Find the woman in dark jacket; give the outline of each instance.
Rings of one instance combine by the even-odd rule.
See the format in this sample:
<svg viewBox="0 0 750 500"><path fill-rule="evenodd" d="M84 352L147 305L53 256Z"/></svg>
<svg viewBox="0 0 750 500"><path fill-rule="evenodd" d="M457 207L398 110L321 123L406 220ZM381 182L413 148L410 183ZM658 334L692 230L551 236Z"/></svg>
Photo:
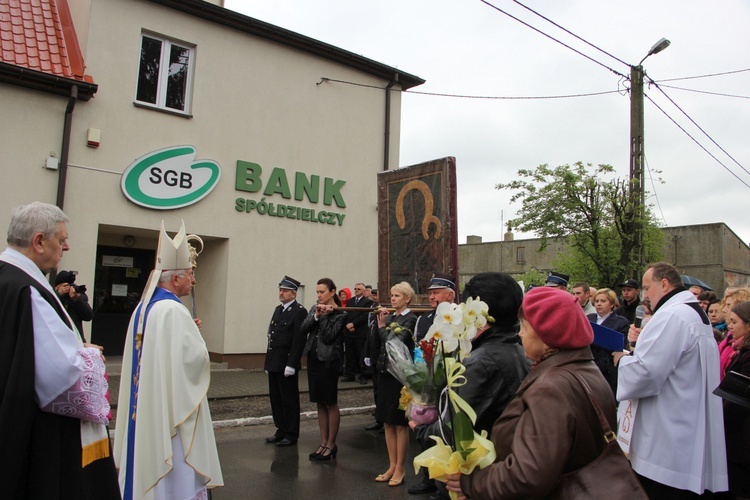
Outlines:
<svg viewBox="0 0 750 500"><path fill-rule="evenodd" d="M593 299L594 306L597 312L594 314L589 314L587 317L591 322L596 323L623 334L623 349L630 325L626 318L618 315L613 312L617 298L615 292L607 288L604 288L597 291ZM612 389L614 395L616 395L617 389L617 368L613 362L612 351L603 348L592 344L591 349L596 364Z"/></svg>
<svg viewBox="0 0 750 500"><path fill-rule="evenodd" d="M525 354L534 364L513 398L493 427L491 436L497 455L496 462L483 469L475 469L471 475L449 474L448 489L471 498L552 498L560 496L556 489L563 475L589 464L602 453L605 443L596 413L584 389L572 373L579 375L590 388L592 395L601 407L611 427L615 428L616 417L615 400L607 383L594 363L589 346L593 340L593 331L576 298L564 291L548 287L536 287L526 294L519 315L521 322L520 333Z"/></svg>
<svg viewBox="0 0 750 500"><path fill-rule="evenodd" d="M309 393L310 401L317 403L318 418L321 440L320 446L308 456L313 461L329 461L337 455L336 439L340 423L340 413L337 402L338 379L340 371L341 357L340 339L344 325L349 319L344 311L333 311L334 307L341 306L334 282L328 278L318 280L316 290L318 301L317 305L311 309L301 328L308 336L306 344Z"/></svg>
<svg viewBox="0 0 750 500"><path fill-rule="evenodd" d="M729 477L729 491L738 498L750 498L750 409L724 399L724 424L726 439L728 473ZM734 338L732 347L735 351L726 372L734 371L750 378L750 302L742 302L732 308L728 321L728 327Z"/></svg>
<svg viewBox="0 0 750 500"><path fill-rule="evenodd" d="M476 413L475 430L491 432L492 426L511 400L528 372L531 364L525 356L518 334L518 311L522 303L523 293L515 279L505 273L485 272L474 276L464 287L463 300L470 298L481 300L488 305L488 314L496 320L480 329L473 340L471 354L462 361L465 368L466 383L455 390L469 405ZM435 445L429 435L440 436L440 420L430 425L417 425L412 421L408 422L419 441L425 448ZM441 498L449 498L442 483L437 483ZM447 437L452 434L446 426L442 433Z"/></svg>
<svg viewBox="0 0 750 500"><path fill-rule="evenodd" d="M376 420L384 423L389 462L389 469L375 478L376 482L388 482L389 486L397 486L403 483L405 475L404 467L409 443L409 430L404 411L398 409L402 384L388 372L388 360L386 348L386 341L396 338L406 345L410 352L414 350L413 333L417 317L407 308L415 293L408 282L402 282L393 286L390 291L390 300L395 312L390 315L385 307L378 310L377 322L378 330L373 343L373 353L377 353L377 381Z"/></svg>

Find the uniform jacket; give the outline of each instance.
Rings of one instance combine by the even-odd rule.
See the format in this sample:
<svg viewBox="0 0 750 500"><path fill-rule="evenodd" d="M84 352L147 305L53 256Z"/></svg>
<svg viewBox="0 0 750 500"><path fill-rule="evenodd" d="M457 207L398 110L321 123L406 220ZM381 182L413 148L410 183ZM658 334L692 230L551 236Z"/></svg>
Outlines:
<svg viewBox="0 0 750 500"><path fill-rule="evenodd" d="M304 350L309 356L316 355L319 361L329 362L341 359L341 335L345 325L348 321L348 316L346 312L340 311L320 316L316 321L315 314L315 309L313 306L302 324L301 330L308 335Z"/></svg>
<svg viewBox="0 0 750 500"><path fill-rule="evenodd" d="M410 312L396 316L390 314L386 316L385 321L386 327L377 329L377 334L373 340L374 353L378 354L376 369L381 373L388 373L387 367L388 363L386 347L386 342L391 339L397 338L403 342L412 353L414 348L413 333L417 319L416 315ZM397 333L387 327L394 321L403 328L402 332Z"/></svg>
<svg viewBox="0 0 750 500"><path fill-rule="evenodd" d="M286 366L292 367L296 370L300 370L300 361L305 344L305 334L302 330L302 324L307 315L306 309L295 299L285 310L281 303L275 310L268 331L268 344L264 366L264 370L271 372L283 372Z"/></svg>
<svg viewBox="0 0 750 500"><path fill-rule="evenodd" d="M656 306L652 317L642 330L632 356L624 356L619 362L617 400L622 401L633 399L639 400L632 433L630 457L633 468L638 473L660 483L701 494L704 490L725 491L727 487L727 473L722 400L711 392L719 385L719 358L718 351L708 319L691 293L681 287L666 295Z"/></svg>
<svg viewBox="0 0 750 500"><path fill-rule="evenodd" d="M414 335L416 342L420 342L426 335L429 329L433 325L434 319L435 311L431 311L431 312L420 315L417 321L415 328L415 335Z"/></svg>
<svg viewBox="0 0 750 500"><path fill-rule="evenodd" d="M349 322L353 323L355 328L354 332L351 332L347 329L344 330L344 335L350 338L359 338L364 339L368 337L368 317L370 313L366 311L348 311L347 314L349 317ZM364 307L371 308L374 304L372 300L363 296L360 299L358 304L356 304L356 297L353 297L348 300L346 306L349 307Z"/></svg>
<svg viewBox="0 0 750 500"><path fill-rule="evenodd" d="M515 395L493 427L491 437L497 453L496 463L461 478L461 489L468 497L480 499L499 498L548 498L563 474L573 471L595 460L603 451L605 444L597 415L580 383L566 372L574 370L587 382L613 429L616 421L615 400L608 385L595 365L589 347L561 351L544 360L529 372Z"/></svg>

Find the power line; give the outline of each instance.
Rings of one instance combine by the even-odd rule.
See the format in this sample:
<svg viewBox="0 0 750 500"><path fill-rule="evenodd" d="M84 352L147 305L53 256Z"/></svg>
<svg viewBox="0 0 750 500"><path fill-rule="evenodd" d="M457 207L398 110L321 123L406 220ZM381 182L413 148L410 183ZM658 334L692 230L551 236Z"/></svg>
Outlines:
<svg viewBox="0 0 750 500"><path fill-rule="evenodd" d="M511 18L535 31L580 55L587 59L619 76L626 78L626 76L601 62L593 58L570 46L537 28L536 28L507 12L485 0L481 0L479 1Z"/></svg>
<svg viewBox="0 0 750 500"><path fill-rule="evenodd" d="M542 100L557 99L572 98L596 96L620 92L617 90L577 94L544 96L486 96L466 95L439 93L433 93L427 92L406 90L402 93L409 94L415 94L445 97L475 99L515 100Z"/></svg>
<svg viewBox="0 0 750 500"><path fill-rule="evenodd" d="M744 167L722 147L702 128L668 95L664 91L660 86L654 82L649 77L649 80L676 108L682 112L685 117L686 117L715 145L746 173L750 176L750 172Z"/></svg>
<svg viewBox="0 0 750 500"><path fill-rule="evenodd" d="M473 99L502 100L544 100L585 97L596 96L615 93L620 93L619 90L574 94L545 96L485 96L427 92L408 90L391 89L391 91L407 94L415 94L442 97ZM376 89L385 91L385 87L359 83L322 77L318 84L325 82L331 82Z"/></svg>
<svg viewBox="0 0 750 500"><path fill-rule="evenodd" d="M746 187L750 188L750 185L742 179L717 158L701 144L688 132L680 125L664 110L654 101L648 95L644 93L644 96L685 134L702 149L726 170Z"/></svg>
<svg viewBox="0 0 750 500"><path fill-rule="evenodd" d="M744 99L750 99L750 96L746 96L730 94L714 92L700 90L680 87L676 86L668 85L660 85L663 87L679 90L697 93L724 97L728 97Z"/></svg>
<svg viewBox="0 0 750 500"><path fill-rule="evenodd" d="M540 17L545 20L579 40L610 57L623 64L629 68L630 64L615 56L595 45L591 43L560 25L534 10L517 0L511 0L520 6Z"/></svg>
<svg viewBox="0 0 750 500"><path fill-rule="evenodd" d="M743 69L724 72L709 74L695 76L683 77L668 79L659 80L658 82L665 82L686 80L695 79L706 78L710 77L727 75L750 71L750 67L746 69Z"/></svg>

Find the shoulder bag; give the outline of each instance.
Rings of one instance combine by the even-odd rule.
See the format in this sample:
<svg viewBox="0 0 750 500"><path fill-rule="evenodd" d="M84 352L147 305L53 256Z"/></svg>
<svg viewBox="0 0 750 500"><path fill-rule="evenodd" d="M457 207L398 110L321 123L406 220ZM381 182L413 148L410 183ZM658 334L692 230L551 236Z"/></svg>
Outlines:
<svg viewBox="0 0 750 500"><path fill-rule="evenodd" d="M606 444L604 450L594 461L579 469L563 475L559 484L551 494L550 498L578 500L587 499L620 498L632 500L647 500L648 496L633 471L629 461L625 456L616 440L616 435L612 430L600 406L594 397L588 384L580 375L571 370L564 370L573 376L583 388L597 414Z"/></svg>

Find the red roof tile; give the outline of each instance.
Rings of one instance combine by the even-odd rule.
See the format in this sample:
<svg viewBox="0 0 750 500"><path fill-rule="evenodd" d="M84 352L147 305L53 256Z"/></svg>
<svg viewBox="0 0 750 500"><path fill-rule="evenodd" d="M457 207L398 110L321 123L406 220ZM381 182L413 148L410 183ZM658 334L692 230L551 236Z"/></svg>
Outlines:
<svg viewBox="0 0 750 500"><path fill-rule="evenodd" d="M0 5L0 62L28 68L63 77L93 82L92 78L84 74L85 67L68 6L67 0L1 0Z"/></svg>

